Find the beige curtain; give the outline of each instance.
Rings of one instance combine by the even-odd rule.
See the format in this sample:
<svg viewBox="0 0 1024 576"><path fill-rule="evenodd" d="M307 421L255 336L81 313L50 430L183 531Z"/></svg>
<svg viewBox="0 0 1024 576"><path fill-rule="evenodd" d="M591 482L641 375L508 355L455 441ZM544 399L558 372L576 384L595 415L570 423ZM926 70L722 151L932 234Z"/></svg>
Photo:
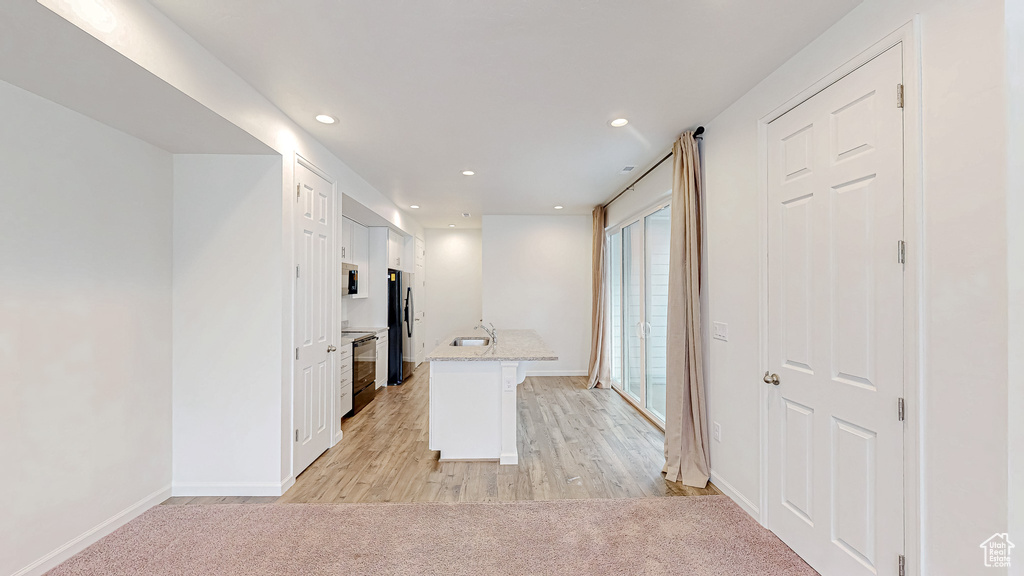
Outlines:
<svg viewBox="0 0 1024 576"><path fill-rule="evenodd" d="M667 328L667 364L665 466L666 480L704 488L709 480L708 439L703 378L700 306L701 228L700 203L701 171L698 147L692 132L685 132L673 146L674 170L671 217L669 284Z"/></svg>
<svg viewBox="0 0 1024 576"><path fill-rule="evenodd" d="M592 338L588 388L610 388L610 381L607 312L607 288L605 280L606 269L605 226L605 207L600 205L593 209L593 245L592 254L593 268L592 291Z"/></svg>

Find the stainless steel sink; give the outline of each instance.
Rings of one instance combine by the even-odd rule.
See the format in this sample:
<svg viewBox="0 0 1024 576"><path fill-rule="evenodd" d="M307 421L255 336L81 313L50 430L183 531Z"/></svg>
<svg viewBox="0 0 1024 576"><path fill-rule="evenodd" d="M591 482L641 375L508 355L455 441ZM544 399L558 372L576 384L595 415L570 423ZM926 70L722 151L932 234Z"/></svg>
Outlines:
<svg viewBox="0 0 1024 576"><path fill-rule="evenodd" d="M453 346L485 346L490 344L490 337L458 337L453 340L450 345Z"/></svg>

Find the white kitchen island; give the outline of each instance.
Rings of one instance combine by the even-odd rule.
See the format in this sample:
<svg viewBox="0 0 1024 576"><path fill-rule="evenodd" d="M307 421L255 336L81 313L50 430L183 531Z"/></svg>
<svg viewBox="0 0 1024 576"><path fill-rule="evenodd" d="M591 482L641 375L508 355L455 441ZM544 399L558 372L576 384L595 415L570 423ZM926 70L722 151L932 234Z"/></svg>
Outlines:
<svg viewBox="0 0 1024 576"><path fill-rule="evenodd" d="M440 451L440 460L497 460L504 465L518 464L517 437L517 387L525 378L527 366L533 362L558 360L556 356L533 330L497 330L496 345L453 346L452 342L459 338L489 338L486 334L469 329L461 331L442 342L426 359L430 364L429 399L429 449Z"/></svg>

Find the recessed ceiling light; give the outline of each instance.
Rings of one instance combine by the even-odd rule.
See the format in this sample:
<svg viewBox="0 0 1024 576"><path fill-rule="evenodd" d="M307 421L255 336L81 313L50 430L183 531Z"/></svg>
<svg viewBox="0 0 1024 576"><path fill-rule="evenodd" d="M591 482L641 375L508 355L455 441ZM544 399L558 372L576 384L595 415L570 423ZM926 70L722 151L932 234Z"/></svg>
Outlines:
<svg viewBox="0 0 1024 576"><path fill-rule="evenodd" d="M449 224L450 229L451 228L453 228L457 225L453 224Z"/></svg>
<svg viewBox="0 0 1024 576"><path fill-rule="evenodd" d="M558 210L562 210L563 208L563 206L559 205L557 205L553 207L555 208L553 209Z"/></svg>
<svg viewBox="0 0 1024 576"><path fill-rule="evenodd" d="M471 176L475 174L475 172L470 170L467 170L462 172L462 174L466 176Z"/></svg>
<svg viewBox="0 0 1024 576"><path fill-rule="evenodd" d="M610 122L610 125L614 127L620 127L624 126L628 124L628 120L624 118L620 118L614 120Z"/></svg>
<svg viewBox="0 0 1024 576"><path fill-rule="evenodd" d="M334 124L337 120L333 117L329 115L324 114L320 114L315 117L316 120L324 124Z"/></svg>
<svg viewBox="0 0 1024 576"><path fill-rule="evenodd" d="M421 207L418 205L410 205L410 208L413 209L418 209Z"/></svg>

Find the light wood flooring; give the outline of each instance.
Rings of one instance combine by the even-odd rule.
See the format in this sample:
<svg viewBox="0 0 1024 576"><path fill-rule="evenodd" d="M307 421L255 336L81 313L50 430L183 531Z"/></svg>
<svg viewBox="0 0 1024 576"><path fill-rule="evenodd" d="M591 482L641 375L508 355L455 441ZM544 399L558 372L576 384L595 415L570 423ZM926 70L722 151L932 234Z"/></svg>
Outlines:
<svg viewBox="0 0 1024 576"><path fill-rule="evenodd" d="M376 399L355 417L343 421L343 441L323 454L297 478L295 485L280 498L232 497L171 498L164 504L227 503L300 503L405 502L437 501L442 502L691 496L722 493L712 484L701 490L666 481L661 473L663 459L663 433L612 390L587 390L583 377L528 377L519 387L519 465L502 467L496 462L438 462L438 453L428 449L428 365L424 362L406 384L378 389Z"/></svg>

